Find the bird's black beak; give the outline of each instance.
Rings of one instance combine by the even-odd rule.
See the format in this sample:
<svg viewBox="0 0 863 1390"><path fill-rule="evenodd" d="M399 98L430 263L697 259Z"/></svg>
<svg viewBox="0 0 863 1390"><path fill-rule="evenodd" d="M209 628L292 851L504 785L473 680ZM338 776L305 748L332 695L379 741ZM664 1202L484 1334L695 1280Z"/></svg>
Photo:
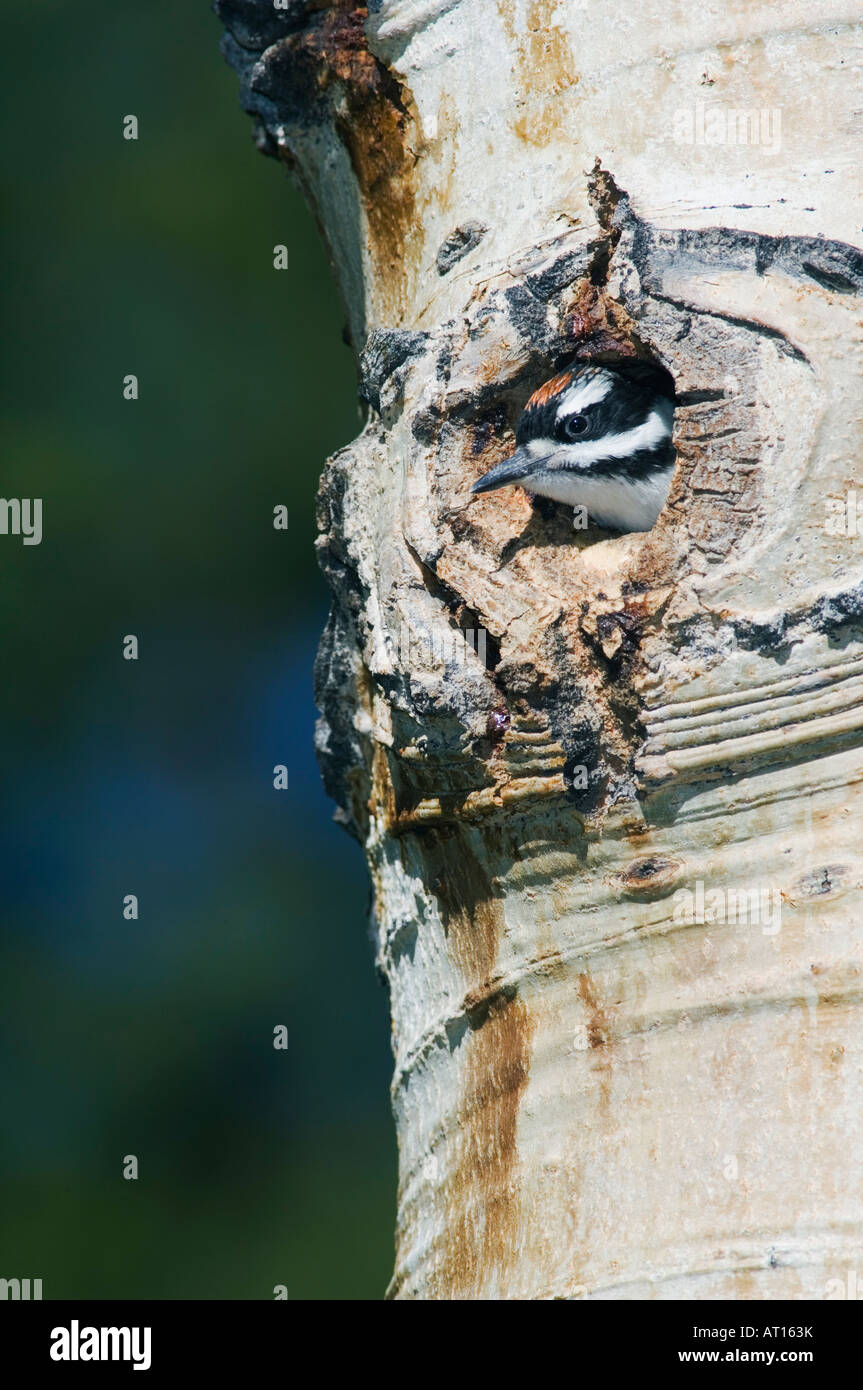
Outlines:
<svg viewBox="0 0 863 1390"><path fill-rule="evenodd" d="M524 448L519 448L512 456L497 465L477 480L471 487L471 494L487 492L507 485L519 483L528 477L535 468L535 462Z"/></svg>

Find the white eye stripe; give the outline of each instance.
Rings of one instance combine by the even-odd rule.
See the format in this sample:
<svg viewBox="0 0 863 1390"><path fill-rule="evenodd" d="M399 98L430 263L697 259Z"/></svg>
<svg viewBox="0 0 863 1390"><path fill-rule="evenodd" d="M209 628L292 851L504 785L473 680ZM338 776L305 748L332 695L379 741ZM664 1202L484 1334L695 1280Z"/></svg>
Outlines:
<svg viewBox="0 0 863 1390"><path fill-rule="evenodd" d="M577 413L584 409L605 399L613 387L613 380L609 373L601 372L586 381L574 384L563 394L556 416L556 422L560 422L566 416Z"/></svg>
<svg viewBox="0 0 863 1390"><path fill-rule="evenodd" d="M661 405L654 410L642 424L630 430L594 441L575 442L557 447L556 456L564 461L563 466L570 469L588 468L594 463L607 458L625 458L644 449L649 449L670 438L673 409L669 403L667 407Z"/></svg>

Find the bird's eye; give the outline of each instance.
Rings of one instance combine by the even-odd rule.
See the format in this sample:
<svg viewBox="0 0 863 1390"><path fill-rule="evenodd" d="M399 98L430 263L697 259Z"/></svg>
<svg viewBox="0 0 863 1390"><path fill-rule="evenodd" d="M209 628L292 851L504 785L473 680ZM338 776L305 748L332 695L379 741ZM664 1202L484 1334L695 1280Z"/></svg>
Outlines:
<svg viewBox="0 0 863 1390"><path fill-rule="evenodd" d="M584 434L588 428L588 420L584 415L576 414L565 419L564 423L564 431L567 438L576 438Z"/></svg>

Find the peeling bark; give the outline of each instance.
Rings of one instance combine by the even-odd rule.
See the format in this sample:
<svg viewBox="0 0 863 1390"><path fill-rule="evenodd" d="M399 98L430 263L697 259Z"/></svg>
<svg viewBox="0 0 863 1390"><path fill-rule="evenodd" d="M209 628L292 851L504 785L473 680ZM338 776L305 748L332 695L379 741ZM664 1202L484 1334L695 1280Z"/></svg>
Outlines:
<svg viewBox="0 0 863 1390"><path fill-rule="evenodd" d="M344 295L370 417L359 439L328 462L321 487L319 556L334 598L318 661L321 766L343 820L365 847L374 886L379 963L391 990L400 1181L395 1297L814 1298L857 1258L863 1229L863 1056L860 810L863 649L862 539L828 530L826 502L852 488L863 441L859 196L852 196L859 97L850 80L859 22L836 3L685 13L663 0L647 14L516 0L380 0L371 8L217 0L260 145L297 173L318 215ZM568 511L515 490L469 499L469 484L510 451L516 417L531 391L572 358L661 362L677 382L677 470L667 506L648 535L573 532ZM680 146L669 137L674 113L712 107L783 111L781 149ZM768 893L759 922L731 920L732 894ZM483 654L461 639L487 633Z"/></svg>

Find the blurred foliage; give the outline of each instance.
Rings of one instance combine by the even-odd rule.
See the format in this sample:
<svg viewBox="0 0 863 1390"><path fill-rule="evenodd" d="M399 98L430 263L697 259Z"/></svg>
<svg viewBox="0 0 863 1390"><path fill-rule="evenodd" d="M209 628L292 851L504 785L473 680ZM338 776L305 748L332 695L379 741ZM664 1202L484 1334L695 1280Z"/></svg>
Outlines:
<svg viewBox="0 0 863 1390"><path fill-rule="evenodd" d="M44 541L37 547L0 535L3 760L2 1106L0 1276L43 1278L45 1297L269 1298L279 1282L295 1297L380 1298L391 1270L396 1160L388 1100L388 1011L368 943L366 875L359 851L332 823L312 754L311 663L328 601L313 558L314 494L323 459L358 431L354 364L341 339L343 313L313 221L283 170L256 153L206 0L136 6L44 0L7 6L2 106L6 130L4 249L5 289L4 496L44 498ZM122 118L133 112L141 125L137 143L122 139ZM124 634L139 636L140 660L122 660ZM272 789L272 767L289 766L290 791ZM275 504L289 506L289 532L272 530ZM139 1156L140 1180L122 1180L125 1154ZM122 898L139 895L140 920L124 921ZM125 374L139 375L140 400L123 400ZM271 1047L276 1024L290 1028L288 1053ZM275 244L289 246L290 270L273 270Z"/></svg>

